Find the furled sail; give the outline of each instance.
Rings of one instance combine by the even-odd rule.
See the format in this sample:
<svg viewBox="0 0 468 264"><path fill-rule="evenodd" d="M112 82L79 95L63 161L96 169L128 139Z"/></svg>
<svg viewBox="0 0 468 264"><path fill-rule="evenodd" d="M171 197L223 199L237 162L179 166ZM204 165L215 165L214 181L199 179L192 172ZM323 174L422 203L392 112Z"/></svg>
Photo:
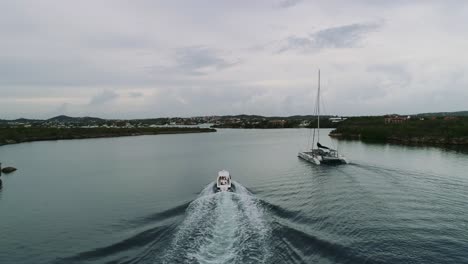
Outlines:
<svg viewBox="0 0 468 264"><path fill-rule="evenodd" d="M319 148L326 149L331 149L327 147L322 145L318 142L317 141L317 145Z"/></svg>

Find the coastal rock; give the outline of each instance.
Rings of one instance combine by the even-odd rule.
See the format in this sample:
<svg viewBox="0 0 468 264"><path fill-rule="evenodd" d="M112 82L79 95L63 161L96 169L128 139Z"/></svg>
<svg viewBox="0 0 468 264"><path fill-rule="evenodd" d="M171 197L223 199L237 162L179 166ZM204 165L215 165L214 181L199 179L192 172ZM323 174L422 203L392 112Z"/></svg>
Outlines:
<svg viewBox="0 0 468 264"><path fill-rule="evenodd" d="M6 167L2 169L2 172L7 174L13 172L17 170L16 168L12 167Z"/></svg>

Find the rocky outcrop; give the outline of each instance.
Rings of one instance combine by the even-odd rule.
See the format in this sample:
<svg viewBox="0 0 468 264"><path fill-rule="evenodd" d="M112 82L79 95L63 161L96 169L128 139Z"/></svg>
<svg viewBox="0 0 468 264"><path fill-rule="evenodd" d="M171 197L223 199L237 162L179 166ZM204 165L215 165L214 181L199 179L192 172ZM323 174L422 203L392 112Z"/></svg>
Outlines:
<svg viewBox="0 0 468 264"><path fill-rule="evenodd" d="M6 174L16 171L17 169L13 167L6 167L1 170L1 171Z"/></svg>

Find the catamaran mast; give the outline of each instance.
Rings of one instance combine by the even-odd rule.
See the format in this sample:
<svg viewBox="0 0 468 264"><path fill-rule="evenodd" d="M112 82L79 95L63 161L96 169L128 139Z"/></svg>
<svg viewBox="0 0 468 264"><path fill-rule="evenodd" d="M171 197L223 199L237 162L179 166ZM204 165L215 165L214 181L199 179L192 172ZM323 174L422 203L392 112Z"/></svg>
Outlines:
<svg viewBox="0 0 468 264"><path fill-rule="evenodd" d="M318 84L317 101L317 124L318 122L317 129L317 136L318 134L317 142L319 142L320 138L320 68L318 71Z"/></svg>

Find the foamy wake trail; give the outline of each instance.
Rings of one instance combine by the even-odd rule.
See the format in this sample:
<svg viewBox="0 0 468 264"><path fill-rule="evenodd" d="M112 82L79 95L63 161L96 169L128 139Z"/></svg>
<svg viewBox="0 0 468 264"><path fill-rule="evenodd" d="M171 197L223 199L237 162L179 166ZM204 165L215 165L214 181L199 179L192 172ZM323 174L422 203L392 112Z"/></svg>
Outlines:
<svg viewBox="0 0 468 264"><path fill-rule="evenodd" d="M235 181L236 192L225 192L213 193L214 183L209 184L189 206L186 213L186 218L179 227L168 250L163 256L161 262L166 263L266 263L269 256L268 240L271 231L270 226L266 220L265 213L260 204L247 189Z"/></svg>

